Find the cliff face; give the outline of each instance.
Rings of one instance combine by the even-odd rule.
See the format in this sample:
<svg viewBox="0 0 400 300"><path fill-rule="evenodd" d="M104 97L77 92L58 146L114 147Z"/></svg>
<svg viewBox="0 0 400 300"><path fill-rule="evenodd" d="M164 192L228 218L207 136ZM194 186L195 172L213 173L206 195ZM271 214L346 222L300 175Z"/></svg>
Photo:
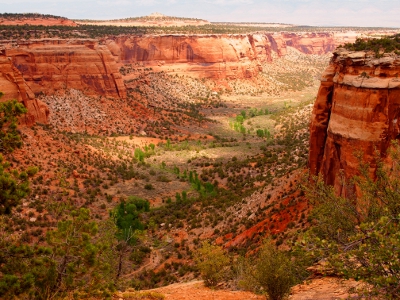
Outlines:
<svg viewBox="0 0 400 300"><path fill-rule="evenodd" d="M50 94L57 90L65 88L72 88L82 90L86 90L89 95L100 95L125 98L126 94L122 79L115 61L107 47L100 45L95 41L85 40L37 40L19 44L18 48L5 49L5 57L10 58L14 66L21 72L26 83L35 94L43 93Z"/></svg>
<svg viewBox="0 0 400 300"><path fill-rule="evenodd" d="M290 46L295 48L306 54L324 54L335 50L336 42L334 36L328 33L312 33L305 35L298 35L294 33L289 33L287 34L283 34L283 37L287 46Z"/></svg>
<svg viewBox="0 0 400 300"><path fill-rule="evenodd" d="M335 43L332 35L328 34L299 35L295 34L274 34L258 33L260 34L238 35L174 35L144 36L129 36L117 37L106 41L108 47L121 63L141 63L147 66L156 68L161 67L185 71L202 77L217 78L245 78L252 77L260 71L260 62L267 61L272 61L272 50L280 56L286 55L286 46L291 46L305 53L314 54L326 53L334 49Z"/></svg>
<svg viewBox="0 0 400 300"><path fill-rule="evenodd" d="M364 160L373 163L375 150L379 150L384 157L391 140L400 138L400 129L399 125L400 111L400 57L393 54L386 54L381 58L376 58L372 53L360 52L349 52L340 48L334 55L331 62L322 77L319 92L314 107L310 128L311 132L310 143L309 166L313 174L321 173L325 182L334 186L338 194L345 195L351 192L351 188L346 188L341 179L348 179L356 174L359 164L355 154L361 152ZM374 173L374 165L371 165L370 173Z"/></svg>
<svg viewBox="0 0 400 300"><path fill-rule="evenodd" d="M52 94L57 90L66 89L76 89L84 91L88 95L96 96L101 95L116 98L126 98L126 90L115 60L106 46L99 45L96 41L82 40L38 40L21 43L16 47L5 47L0 54L0 89L5 95L1 100L17 99L23 102L28 109L28 113L25 117L24 123L31 124L36 122L46 123L49 112L45 104L34 98L41 93Z"/></svg>
<svg viewBox="0 0 400 300"><path fill-rule="evenodd" d="M138 63L159 70L182 72L190 72L193 76L215 78L248 78L256 75L261 69L261 62L272 61L274 52L279 56L285 55L287 45L294 47L303 52L313 54L319 54L331 51L334 47L334 40L331 34L310 34L306 35L288 34L272 34L261 33L245 35L172 35L125 36L100 40L69 40L49 39L20 42L16 45L2 43L1 57L10 58L13 64L21 73L29 89L36 94L43 92L48 94L60 89L67 88L79 89L90 95L99 95L122 98L126 98L126 91L120 74L118 70L121 64Z"/></svg>
<svg viewBox="0 0 400 300"><path fill-rule="evenodd" d="M15 42L7 41L0 42L0 90L6 94L3 100L15 98L25 103L33 109L37 120L44 121L46 113L42 104L35 100L35 96L44 93L51 96L56 90L71 89L81 90L88 96L103 96L126 99L126 89L118 68L124 64L138 63L142 66L151 67L156 71L173 71L199 77L218 78L250 78L262 71L261 62L272 62L274 52L279 56L285 55L287 45L292 46L303 52L316 54L325 53L332 50L334 46L334 40L331 34L274 34L260 33L244 35L170 35L122 36L100 40L78 39L69 40L51 39L32 40ZM35 118L31 117L27 123L32 122Z"/></svg>
<svg viewBox="0 0 400 300"><path fill-rule="evenodd" d="M27 125L32 125L36 122L47 123L49 114L49 110L45 104L39 100L35 99L34 94L24 80L21 73L12 63L11 59L6 57L0 56L0 89L4 94L0 101L5 101L13 99L16 99L24 103L25 107L28 109L28 113L21 118L21 122Z"/></svg>

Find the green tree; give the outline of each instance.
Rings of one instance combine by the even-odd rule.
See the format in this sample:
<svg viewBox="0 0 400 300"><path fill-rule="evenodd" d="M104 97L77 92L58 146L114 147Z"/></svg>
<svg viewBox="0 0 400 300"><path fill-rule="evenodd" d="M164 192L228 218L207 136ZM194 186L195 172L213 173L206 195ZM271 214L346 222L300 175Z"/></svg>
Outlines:
<svg viewBox="0 0 400 300"><path fill-rule="evenodd" d="M22 145L22 141L19 133L17 129L17 125L18 117L27 112L27 109L20 103L16 100L13 100L0 103L0 152L12 152L16 148L20 148ZM0 92L0 99L4 94Z"/></svg>
<svg viewBox="0 0 400 300"><path fill-rule="evenodd" d="M117 227L116 238L117 236L118 242L116 247L118 254L118 263L116 275L117 280L121 276L123 265L124 258L130 246L134 245L136 243L138 234L144 230L144 226L139 218L141 212L148 212L150 209L150 204L148 201L138 197L131 196L126 200L122 200L112 213L112 216Z"/></svg>
<svg viewBox="0 0 400 300"><path fill-rule="evenodd" d="M222 248L218 246L212 245L207 241L203 241L201 249L200 247L195 254L194 259L198 268L199 269L206 286L213 287L215 286L223 279L230 261L229 257L225 254Z"/></svg>
<svg viewBox="0 0 400 300"><path fill-rule="evenodd" d="M38 169L35 167L28 167L25 171L19 172L16 170L10 169L10 164L4 160L3 156L0 153L0 214L10 214L13 208L19 204L21 199L25 197L30 192L29 185L29 178L33 176L37 173Z"/></svg>
<svg viewBox="0 0 400 300"><path fill-rule="evenodd" d="M20 172L16 170L10 169L10 164L4 160L3 156L0 153L0 214L10 214L13 207L19 204L20 200L29 193L29 178L36 174L38 170L34 167L30 167L25 170ZM17 122L19 116L27 112L26 108L20 103L15 100L0 103L0 152L6 153L11 152L16 148L22 147L22 141L19 133L17 129ZM0 92L0 99L4 94Z"/></svg>
<svg viewBox="0 0 400 300"><path fill-rule="evenodd" d="M244 120L245 119L243 115L241 114L242 115L237 115L236 118L236 122L240 124L243 124Z"/></svg>
<svg viewBox="0 0 400 300"><path fill-rule="evenodd" d="M143 162L145 157L145 153L139 148L136 148L134 152L134 156L137 160L138 158L138 161Z"/></svg>
<svg viewBox="0 0 400 300"><path fill-rule="evenodd" d="M55 281L55 263L49 257L51 250L48 248L36 246L32 246L21 244L15 235L5 230L6 225L9 221L7 216L0 216L0 299L45 299L48 292L48 287L54 285Z"/></svg>
<svg viewBox="0 0 400 300"><path fill-rule="evenodd" d="M296 260L291 257L290 253L280 250L274 245L270 239L266 239L263 243L257 255L244 261L244 272L242 281L238 283L246 288L255 292L265 293L270 300L281 300L288 296L291 287L305 279L307 277L307 273Z"/></svg>
<svg viewBox="0 0 400 300"><path fill-rule="evenodd" d="M314 221L313 225L301 243L311 257L316 260L327 259L329 266L338 273L346 277L364 281L370 285L367 293L379 295L388 299L400 299L400 230L400 147L397 142L392 144L392 148L389 152L391 159L390 165L385 164L377 155L377 169L375 173L376 178L371 178L369 174L370 166L360 162L360 176L355 177L351 182L359 187L362 196L354 200L337 196L332 187L324 185L322 181L315 177L313 182L305 187L306 194L315 206L311 216Z"/></svg>
<svg viewBox="0 0 400 300"><path fill-rule="evenodd" d="M91 220L89 209L81 208L82 209L72 211L67 219L59 222L56 230L49 231L47 235L47 242L52 251L50 258L56 265L55 283L49 288L51 297L58 296L65 296L72 293L79 297L83 297L89 295L107 295L109 291L113 287L106 283L110 282L110 278L105 278L103 275L105 271L109 272L106 268L101 257L103 252L109 245L100 243L96 240L98 232L98 224Z"/></svg>
<svg viewBox="0 0 400 300"><path fill-rule="evenodd" d="M0 217L0 299L50 299L81 298L92 296L103 298L108 297L115 288L112 274L115 270L115 255L112 251L115 238L115 227L113 222L101 223L101 235L97 231L98 226L94 221L90 221L90 212L84 208L71 212L67 219L59 222L57 228L48 232L47 237L48 243L47 247L23 244L17 239L15 235L4 230L5 216Z"/></svg>

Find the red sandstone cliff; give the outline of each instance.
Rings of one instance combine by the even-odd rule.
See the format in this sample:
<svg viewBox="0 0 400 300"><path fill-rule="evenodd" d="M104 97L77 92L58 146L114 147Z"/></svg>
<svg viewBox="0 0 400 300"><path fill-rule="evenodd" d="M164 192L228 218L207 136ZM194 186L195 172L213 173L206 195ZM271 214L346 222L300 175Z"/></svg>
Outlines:
<svg viewBox="0 0 400 300"><path fill-rule="evenodd" d="M15 67L20 71L27 85L36 94L42 93L51 94L58 90L65 88L72 88L86 91L88 95L105 95L103 96L126 98L126 93L125 88L115 60L106 46L100 45L94 40L62 40L48 39L46 40L36 40L19 43L18 47L8 48L4 50L4 56L10 59Z"/></svg>
<svg viewBox="0 0 400 300"><path fill-rule="evenodd" d="M334 51L337 45L335 38L332 34L328 33L311 33L303 35L299 35L295 33L287 33L282 35L287 46L290 46L295 48L306 54L323 54Z"/></svg>
<svg viewBox="0 0 400 300"><path fill-rule="evenodd" d="M27 125L32 125L36 122L47 123L48 119L49 111L46 105L42 102L34 98L34 94L24 80L21 73L12 63L11 59L0 55L0 89L4 94L0 101L6 101L12 99L16 99L24 103L25 107L28 109L28 113L20 120Z"/></svg>
<svg viewBox="0 0 400 300"><path fill-rule="evenodd" d="M25 118L25 124L32 124L36 121L46 123L48 112L46 106L34 97L40 93L51 94L58 90L74 88L83 91L87 94L95 96L100 95L116 98L126 98L126 90L115 60L106 46L100 45L96 41L86 40L36 40L19 43L17 47L5 45L0 53L0 89L5 95L1 100L16 99L22 101L28 109L28 113Z"/></svg>
<svg viewBox="0 0 400 300"><path fill-rule="evenodd" d="M258 73L260 69L259 62L272 61L272 51L281 56L286 55L286 46L291 46L307 54L320 54L332 51L335 47L334 36L328 33L322 34L284 34L278 33L274 34L258 33L259 34L235 35L162 35L132 36L121 36L104 41L115 57L122 63L141 63L149 67L165 69L183 70L196 76L214 78L246 78L251 77Z"/></svg>
<svg viewBox="0 0 400 300"><path fill-rule="evenodd" d="M245 35L169 35L125 36L100 40L67 40L53 39L33 40L15 43L7 41L0 43L2 49L0 56L11 60L13 65L21 72L29 91L35 94L43 92L47 94L65 88L72 88L84 91L89 95L101 95L111 97L126 98L126 92L124 84L118 69L120 65L128 63L140 63L146 66L172 71L190 72L193 76L216 78L248 78L257 74L260 70L260 62L273 60L273 52L280 56L285 55L287 44L307 53L325 53L332 50L334 46L334 40L330 34L306 35L290 34L271 34L261 33ZM5 86L11 84L6 82Z"/></svg>
<svg viewBox="0 0 400 300"><path fill-rule="evenodd" d="M118 68L124 64L137 63L149 67L153 67L155 71L172 71L186 73L199 77L220 78L250 78L258 74L261 69L260 63L273 60L273 51L279 56L285 55L287 45L292 46L306 53L325 53L333 49L334 41L331 34L275 34L260 33L243 35L164 35L122 36L100 40L80 39L65 40L57 39L44 39L13 42L9 41L0 41L0 57L2 66L0 70L0 89L7 97L2 99L17 98L32 108L37 120L44 121L45 109L34 99L39 93L52 94L57 90L72 89L82 90L87 95L96 96L100 95L113 98L126 98L126 89ZM35 118L31 117L27 123L34 122Z"/></svg>
<svg viewBox="0 0 400 300"><path fill-rule="evenodd" d="M344 179L348 179L357 174L358 162L354 154L361 151L365 161L373 162L374 153L375 149L379 150L384 157L391 140L400 138L399 120L400 116L400 80L398 76L400 72L400 57L393 54L386 54L381 58L375 58L374 53L360 52L349 52L340 48L334 55L329 66L322 77L319 92L315 103L310 127L311 131L310 144L309 164L312 174L321 173L326 183L333 185L338 193L344 195L350 192L343 184L339 170L343 170ZM371 173L375 170L372 164Z"/></svg>

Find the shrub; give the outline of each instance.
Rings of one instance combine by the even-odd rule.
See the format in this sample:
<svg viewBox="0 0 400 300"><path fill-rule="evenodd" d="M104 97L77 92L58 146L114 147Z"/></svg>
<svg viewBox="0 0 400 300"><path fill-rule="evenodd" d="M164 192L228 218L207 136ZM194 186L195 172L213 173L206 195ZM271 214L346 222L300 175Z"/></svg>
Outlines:
<svg viewBox="0 0 400 300"><path fill-rule="evenodd" d="M164 295L157 292L146 291L142 292L136 291L129 291L131 290L128 291L123 293L123 298L129 300L161 300L165 299L165 296Z"/></svg>
<svg viewBox="0 0 400 300"><path fill-rule="evenodd" d="M225 254L222 248L218 246L211 245L208 241L204 241L201 248L199 248L195 254L194 259L201 274L206 286L211 287L215 287L223 279L226 272L226 268L230 261L229 257Z"/></svg>
<svg viewBox="0 0 400 300"><path fill-rule="evenodd" d="M12 152L15 148L19 148L22 146L22 142L21 138L17 129L17 125L18 117L27 112L27 109L20 103L16 100L7 101L0 104L0 152ZM0 92L0 98L4 95Z"/></svg>
<svg viewBox="0 0 400 300"><path fill-rule="evenodd" d="M243 278L239 283L242 287L255 292L262 292L267 294L269 300L282 300L289 294L291 287L301 280L304 273L300 272L296 264L286 252L280 250L274 245L273 245L271 240L266 239L255 258L249 258L244 263Z"/></svg>
<svg viewBox="0 0 400 300"><path fill-rule="evenodd" d="M355 43L348 43L344 45L344 48L355 51L375 51L376 56L380 56L382 52L385 53L396 52L394 53L399 54L400 46L400 34L395 35L378 39L369 39L357 38Z"/></svg>
<svg viewBox="0 0 400 300"><path fill-rule="evenodd" d="M147 190L153 190L154 188L152 184L145 184L144 188Z"/></svg>
<svg viewBox="0 0 400 300"><path fill-rule="evenodd" d="M308 249L307 253L314 259L326 259L330 268L335 272L346 277L364 281L370 285L369 289L361 292L383 297L389 299L400 299L399 283L400 273L400 233L398 229L400 224L400 145L396 142L390 152L391 160L390 166L385 166L378 153L376 157L377 164L376 179L371 179L369 175L370 166L360 162L360 176L353 178L352 184L356 184L360 188L361 196L357 199L350 199L338 196L334 192L333 187L325 185L322 181L316 178L314 182L305 187L306 194L315 206L311 216L314 221L313 227L309 230L302 244Z"/></svg>

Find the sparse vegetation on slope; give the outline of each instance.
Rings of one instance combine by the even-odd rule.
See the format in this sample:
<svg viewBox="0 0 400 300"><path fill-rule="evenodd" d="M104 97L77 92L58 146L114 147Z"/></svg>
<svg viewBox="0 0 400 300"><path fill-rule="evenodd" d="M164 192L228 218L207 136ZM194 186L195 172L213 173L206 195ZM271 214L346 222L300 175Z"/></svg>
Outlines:
<svg viewBox="0 0 400 300"><path fill-rule="evenodd" d="M57 16L48 14L32 13L0 13L0 18L9 19L21 19L32 18L32 19L36 18L49 19L47 18L58 19L65 19L65 17Z"/></svg>
<svg viewBox="0 0 400 300"><path fill-rule="evenodd" d="M278 27L270 27L258 26L260 27L230 25L226 24L219 25L211 24L204 25L170 26L119 26L97 25L81 25L77 26L53 26L31 25L0 25L0 40L15 40L35 38L102 38L110 36L127 35L154 34L247 34L250 32L282 32L282 28ZM341 27L315 27L309 26L305 27L299 26L294 26L290 28L290 32L307 32L311 33L320 32L350 31L382 30L393 30L393 28Z"/></svg>
<svg viewBox="0 0 400 300"><path fill-rule="evenodd" d="M368 39L362 38L358 38L355 43L348 43L343 46L345 49L353 51L373 51L377 57L381 57L385 53L389 53L393 52L398 55L400 55L400 33L395 35L377 39L375 38Z"/></svg>
<svg viewBox="0 0 400 300"><path fill-rule="evenodd" d="M88 248L91 265L76 265L75 254L69 263L80 272L60 279L61 284L51 283L51 288L64 296L75 292L64 278L76 283L82 280L76 291L80 295L91 292L105 297L115 288L121 290L150 288L199 277L201 270L193 263L194 255L205 239L236 255L256 251L264 237L269 234L276 245L291 246L296 233L305 230L309 208L297 186L299 170L306 165L308 142L308 123L315 80L328 58L304 55L288 49L289 53L286 58L276 58L276 64L264 64L264 74L247 81L194 79L182 74L172 75L154 71L141 64L126 64L120 70L128 90L127 100L86 96L77 90L66 90L54 95L41 94L41 100L47 104L51 112L49 124L20 129L26 145L7 157L13 165L26 166L33 163L38 165L39 171L32 181L32 193L25 196L4 220L4 232L23 245L38 245L53 253L58 251L56 263L47 259L49 266L62 266L62 253L56 249L65 232L58 232L57 226L67 227L80 209L91 212L87 223L99 226L99 231L89 232L82 248ZM41 260L50 257L33 251L29 259L38 259L38 272L33 275L37 281L43 270ZM229 127L229 120L241 114L244 131L238 132ZM31 268L31 260L20 268L26 270ZM101 262L105 264L104 270L96 270ZM90 280L95 283L92 290L87 284ZM98 283L105 287L98 290Z"/></svg>

